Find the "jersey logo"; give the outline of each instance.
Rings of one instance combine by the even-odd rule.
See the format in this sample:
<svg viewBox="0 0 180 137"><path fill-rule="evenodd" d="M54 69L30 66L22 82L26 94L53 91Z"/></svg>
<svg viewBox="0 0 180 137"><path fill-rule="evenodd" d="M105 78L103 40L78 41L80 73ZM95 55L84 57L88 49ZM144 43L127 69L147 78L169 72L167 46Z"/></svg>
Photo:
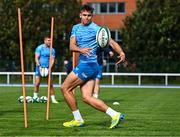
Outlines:
<svg viewBox="0 0 180 137"><path fill-rule="evenodd" d="M82 76L85 78L87 78L87 76L83 71Z"/></svg>

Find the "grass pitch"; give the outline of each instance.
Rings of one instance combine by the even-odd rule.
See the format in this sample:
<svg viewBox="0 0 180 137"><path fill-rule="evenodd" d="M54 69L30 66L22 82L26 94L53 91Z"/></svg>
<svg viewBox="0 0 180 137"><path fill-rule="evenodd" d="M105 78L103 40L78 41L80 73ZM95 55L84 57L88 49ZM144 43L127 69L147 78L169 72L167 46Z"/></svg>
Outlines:
<svg viewBox="0 0 180 137"><path fill-rule="evenodd" d="M112 130L108 129L111 120L109 116L92 108L86 104L81 101L80 94L79 90L77 88L76 94L78 101L79 107L83 117L86 123L85 127L77 128L66 128L62 126L62 123L73 118L71 113L64 100L60 92L59 88L55 88L57 100L61 103L57 104L50 104L50 117L49 121L45 120L46 108L46 104L40 103L31 103L27 104L28 116L28 128L24 128L23 113L23 104L19 103L17 99L22 93L22 87L0 87L0 136L180 136L180 93L179 89L142 89L110 88L106 89L102 88L101 91L100 98L104 100L108 105L117 110L125 114L125 118L122 122L118 128ZM26 90L26 95L33 96L33 88L27 87ZM40 96L47 95L47 88L40 88ZM112 103L116 101L121 104L118 106L113 106Z"/></svg>

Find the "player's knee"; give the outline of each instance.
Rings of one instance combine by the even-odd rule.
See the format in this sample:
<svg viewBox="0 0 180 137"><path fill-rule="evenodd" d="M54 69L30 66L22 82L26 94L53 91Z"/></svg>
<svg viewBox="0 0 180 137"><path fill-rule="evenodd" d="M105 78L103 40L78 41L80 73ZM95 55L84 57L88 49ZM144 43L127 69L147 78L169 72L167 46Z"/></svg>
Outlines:
<svg viewBox="0 0 180 137"><path fill-rule="evenodd" d="M88 96L83 96L82 98L83 102L84 102L89 104L90 100L90 97Z"/></svg>
<svg viewBox="0 0 180 137"><path fill-rule="evenodd" d="M35 86L38 87L39 87L40 83L35 83Z"/></svg>
<svg viewBox="0 0 180 137"><path fill-rule="evenodd" d="M60 89L63 93L64 91L64 87L65 86L61 85Z"/></svg>
<svg viewBox="0 0 180 137"><path fill-rule="evenodd" d="M62 85L61 88L62 93L65 94L66 90L67 92L67 87L64 85Z"/></svg>
<svg viewBox="0 0 180 137"><path fill-rule="evenodd" d="M63 95L65 96L71 94L73 91L73 87L69 85L66 85L62 84L61 89Z"/></svg>

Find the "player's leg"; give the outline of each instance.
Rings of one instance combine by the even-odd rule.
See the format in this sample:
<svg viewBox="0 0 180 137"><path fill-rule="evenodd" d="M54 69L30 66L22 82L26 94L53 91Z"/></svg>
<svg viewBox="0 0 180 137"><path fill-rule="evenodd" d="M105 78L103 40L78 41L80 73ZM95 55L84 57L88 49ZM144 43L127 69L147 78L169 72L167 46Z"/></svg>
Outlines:
<svg viewBox="0 0 180 137"><path fill-rule="evenodd" d="M92 91L94 90L95 82L94 80L90 80L88 81L83 85L81 87L81 91L82 97L84 102L90 105L98 110L103 111L101 112L106 112L106 111L108 107L102 100L95 98L92 96Z"/></svg>
<svg viewBox="0 0 180 137"><path fill-rule="evenodd" d="M91 80L85 83L85 84L81 86L81 90L83 99L83 101L100 111L104 112L112 118L111 125L109 128L116 128L122 119L123 119L124 115L119 112L116 111L109 107L101 100L97 98L95 98L92 96L92 92L94 87L94 82L95 84L94 80Z"/></svg>
<svg viewBox="0 0 180 137"><path fill-rule="evenodd" d="M52 103L60 103L56 100L55 95L53 84L53 78L51 77L50 89L51 93L51 99Z"/></svg>
<svg viewBox="0 0 180 137"><path fill-rule="evenodd" d="M79 78L76 76L74 72L71 72L66 78L61 87L61 90L65 99L65 100L67 103L70 109L73 111L77 110L77 105L75 97L72 91L73 91L73 89L77 87L77 86L82 84L85 82L83 81Z"/></svg>
<svg viewBox="0 0 180 137"><path fill-rule="evenodd" d="M35 79L34 93L34 97L37 98L38 96L39 90L40 80L40 76L36 76Z"/></svg>
<svg viewBox="0 0 180 137"><path fill-rule="evenodd" d="M98 73L95 80L95 85L93 95L93 97L98 98L100 90L100 80L102 79L102 75L103 67L102 65L98 65Z"/></svg>
<svg viewBox="0 0 180 137"><path fill-rule="evenodd" d="M93 97L98 98L100 89L100 79L96 78L95 83L94 92L93 93Z"/></svg>
<svg viewBox="0 0 180 137"><path fill-rule="evenodd" d="M74 117L74 120L67 122L63 123L63 126L68 127L73 127L77 126L79 127L84 126L84 121L78 109L76 99L73 93L74 88L84 83L84 81L83 81L75 75L76 74L72 71L66 78L61 87L61 90L63 94L64 98L72 112Z"/></svg>
<svg viewBox="0 0 180 137"><path fill-rule="evenodd" d="M41 78L39 68L40 67L36 66L35 71L35 79L34 92L34 96L32 97L37 98L38 97L39 89L40 82Z"/></svg>

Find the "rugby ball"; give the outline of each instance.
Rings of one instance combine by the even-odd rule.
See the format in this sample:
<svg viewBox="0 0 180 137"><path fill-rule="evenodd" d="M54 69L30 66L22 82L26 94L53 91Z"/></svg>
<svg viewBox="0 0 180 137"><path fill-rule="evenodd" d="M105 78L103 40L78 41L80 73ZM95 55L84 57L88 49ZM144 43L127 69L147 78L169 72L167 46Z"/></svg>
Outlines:
<svg viewBox="0 0 180 137"><path fill-rule="evenodd" d="M33 101L31 96L26 96L26 101L27 103L31 103ZM18 99L19 102L22 103L24 102L24 97L22 96L21 95Z"/></svg>
<svg viewBox="0 0 180 137"><path fill-rule="evenodd" d="M42 96L41 98L40 96L40 102L42 103L46 103L47 101L47 97L46 96Z"/></svg>
<svg viewBox="0 0 180 137"><path fill-rule="evenodd" d="M32 103L33 101L32 97L30 96L26 96L26 102L28 103Z"/></svg>
<svg viewBox="0 0 180 137"><path fill-rule="evenodd" d="M119 102L113 102L113 105L119 105Z"/></svg>
<svg viewBox="0 0 180 137"><path fill-rule="evenodd" d="M102 48L103 48L109 45L109 41L111 37L110 31L109 28L105 27L101 27L97 32L96 37L97 44Z"/></svg>
<svg viewBox="0 0 180 137"><path fill-rule="evenodd" d="M20 103L24 102L24 97L22 96L21 95L18 99L18 100Z"/></svg>
<svg viewBox="0 0 180 137"><path fill-rule="evenodd" d="M32 99L32 103L39 103L40 102L40 98L38 97L33 97Z"/></svg>
<svg viewBox="0 0 180 137"><path fill-rule="evenodd" d="M48 68L41 68L41 69L40 73L42 77L47 77L48 75Z"/></svg>

